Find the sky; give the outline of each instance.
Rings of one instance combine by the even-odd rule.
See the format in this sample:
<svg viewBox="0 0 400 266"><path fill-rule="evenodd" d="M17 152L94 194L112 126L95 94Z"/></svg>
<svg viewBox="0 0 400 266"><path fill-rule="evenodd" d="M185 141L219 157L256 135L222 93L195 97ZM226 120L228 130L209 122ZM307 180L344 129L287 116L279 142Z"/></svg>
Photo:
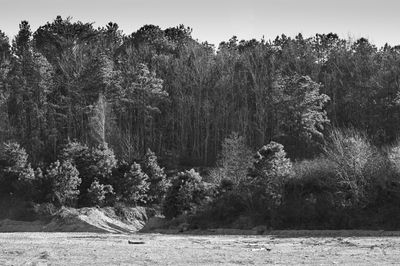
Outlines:
<svg viewBox="0 0 400 266"><path fill-rule="evenodd" d="M305 38L313 36L317 33L326 33L333 32L346 39L350 38L354 39L365 37L378 46L388 43L392 45L400 44L400 0L239 0L98 0L0 0L0 29L10 37L14 36L18 31L18 26L21 20L29 21L33 30L49 21L53 21L58 14L65 18L71 16L73 21L94 22L96 27L105 25L111 21L117 23L125 34L130 34L146 24L153 24L164 28L176 26L180 24L193 28L192 36L196 39L218 45L222 41L228 40L235 35L240 39L274 39L278 35L294 36L301 32Z"/></svg>

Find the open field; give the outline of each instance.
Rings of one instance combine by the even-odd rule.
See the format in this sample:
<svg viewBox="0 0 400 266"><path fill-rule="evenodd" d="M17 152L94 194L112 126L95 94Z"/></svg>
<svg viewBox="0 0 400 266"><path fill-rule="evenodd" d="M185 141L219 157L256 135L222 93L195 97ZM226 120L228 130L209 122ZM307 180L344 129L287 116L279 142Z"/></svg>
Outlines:
<svg viewBox="0 0 400 266"><path fill-rule="evenodd" d="M400 260L400 236L348 236L341 234L334 236L321 236L305 237L300 234L283 234L263 236L173 235L147 234L131 234L133 235L90 233L0 233L0 265L166 265L229 265L302 264L364 264L397 264Z"/></svg>

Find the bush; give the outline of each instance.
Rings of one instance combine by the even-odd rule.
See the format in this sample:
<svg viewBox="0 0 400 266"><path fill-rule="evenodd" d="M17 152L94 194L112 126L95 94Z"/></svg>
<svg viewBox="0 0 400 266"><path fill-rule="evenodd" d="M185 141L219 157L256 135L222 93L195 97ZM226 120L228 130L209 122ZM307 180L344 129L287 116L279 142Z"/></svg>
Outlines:
<svg viewBox="0 0 400 266"><path fill-rule="evenodd" d="M51 184L51 191L49 197L50 200L55 203L62 206L65 205L74 205L75 201L80 193L78 188L82 180L79 177L79 173L75 166L69 161L63 161L61 164L60 161L55 161L57 162L51 164L44 175L46 180Z"/></svg>
<svg viewBox="0 0 400 266"><path fill-rule="evenodd" d="M389 161L391 165L391 167L396 174L400 174L400 141L399 141L385 150Z"/></svg>
<svg viewBox="0 0 400 266"><path fill-rule="evenodd" d="M101 144L95 148L90 148L77 142L69 142L61 153L61 158L64 160L71 160L76 166L82 180L82 182L79 188L80 192L79 205L90 205L90 200L88 194L88 190L94 181L97 180L103 184L111 184L112 180L112 170L117 166L117 161L112 150L108 148L107 144Z"/></svg>
<svg viewBox="0 0 400 266"><path fill-rule="evenodd" d="M213 183L213 184L218 186L224 180L228 180L224 177L226 177L222 168L216 167L217 168L212 168L209 172L207 179L207 181ZM232 183L231 181L232 185L234 185L233 182Z"/></svg>
<svg viewBox="0 0 400 266"><path fill-rule="evenodd" d="M232 189L232 184L224 183L227 181L222 181L221 186L216 190L219 190L216 196L209 205L207 205L204 209L197 212L193 220L198 227L205 228L212 228L228 226L232 225L242 214L246 212L246 206L241 196L237 191Z"/></svg>
<svg viewBox="0 0 400 266"><path fill-rule="evenodd" d="M109 194L113 194L113 187L110 185L103 185L96 180L94 181L93 181L89 189L88 190L88 196L91 205L103 205L103 204L106 200L106 195Z"/></svg>
<svg viewBox="0 0 400 266"><path fill-rule="evenodd" d="M54 204L50 203L44 203L42 204L35 204L33 207L34 211L39 218L44 219L49 219L57 213L58 209Z"/></svg>
<svg viewBox="0 0 400 266"><path fill-rule="evenodd" d="M227 179L232 180L233 184L237 186L246 178L248 171L251 167L254 161L253 157L252 152L247 146L244 138L240 136L236 133L232 133L229 137L224 140L222 144L222 149L220 158L217 164L218 168L211 173L211 177L215 180L215 184L217 184L223 179Z"/></svg>
<svg viewBox="0 0 400 266"><path fill-rule="evenodd" d="M0 188L1 194L6 195L14 195L28 199L32 196L33 192L33 182L35 177L33 169L31 167L30 163L28 163L28 156L25 150L17 143L10 142L3 144L0 148Z"/></svg>
<svg viewBox="0 0 400 266"><path fill-rule="evenodd" d="M92 148L90 153L91 157L90 160L92 163L90 167L90 172L91 170L92 175L96 176L101 182L109 183L112 176L112 171L117 165L117 161L114 154L112 149L110 149L106 143L102 144L95 148Z"/></svg>
<svg viewBox="0 0 400 266"><path fill-rule="evenodd" d="M286 153L282 145L278 143L272 141L267 145L262 147L257 153L255 157L254 168L253 174L257 177L265 179L278 178L284 178L289 176L292 172L292 164L288 158L286 158Z"/></svg>
<svg viewBox="0 0 400 266"><path fill-rule="evenodd" d="M380 188L381 195L380 200L385 202L385 203L389 202L398 204L400 201L400 141L389 147L385 150L387 161L384 163L380 163L383 174L380 175L387 178L384 179L380 177L377 188Z"/></svg>
<svg viewBox="0 0 400 266"><path fill-rule="evenodd" d="M356 228L361 225L365 226L376 225L376 218L372 214L389 204L388 197L393 189L391 180L395 176L389 159L371 145L366 137L354 131L337 131L327 149L327 155L311 160L300 161L294 165L294 177L285 184L284 202L279 211L281 222L280 226L292 228L308 228L343 229ZM352 186L348 185L349 181L354 182ZM369 217L368 222L362 219ZM381 226L387 222L380 222Z"/></svg>
<svg viewBox="0 0 400 266"><path fill-rule="evenodd" d="M122 178L120 178L118 182L119 184L114 187L117 196L117 200L119 200L127 203L136 205L139 203L147 203L147 194L150 185L148 181L148 177L141 169L140 165L134 162L130 167L128 171L124 172Z"/></svg>
<svg viewBox="0 0 400 266"><path fill-rule="evenodd" d="M204 222L208 223L206 216L212 217L215 222L223 224L227 223L238 227L241 223L237 221L237 217L241 217L249 222L248 224L259 224L272 223L272 219L276 219L277 208L281 205L284 192L284 187L287 181L292 175L292 164L288 158L286 158L286 154L281 144L275 142L271 142L259 150L253 160L253 167L248 170L248 174L238 180L227 178L222 178L217 188L213 202L207 207L205 212L199 215Z"/></svg>
<svg viewBox="0 0 400 266"><path fill-rule="evenodd" d="M373 170L369 166L370 163L374 163L375 159L380 156L376 149L370 142L365 134L357 132L356 130L350 129L342 130L334 129L330 137L330 141L325 149L325 153L328 159L335 163L336 179L334 183L337 187L337 196L341 197L342 206L362 206L366 201L368 197L368 189L374 176Z"/></svg>
<svg viewBox="0 0 400 266"><path fill-rule="evenodd" d="M163 206L163 210L164 214L167 218L172 218L184 213L190 213L194 211L203 203L207 196L207 187L198 173L192 169L189 171L181 172L175 177L174 177L168 190L166 196Z"/></svg>
<svg viewBox="0 0 400 266"><path fill-rule="evenodd" d="M35 194L33 198L33 201L39 203L46 203L50 200L50 196L52 193L53 186L52 181L45 176L41 168L37 168L34 173L35 173L35 178L34 185L36 193Z"/></svg>
<svg viewBox="0 0 400 266"><path fill-rule="evenodd" d="M253 168L251 170L249 180L242 186L248 188L250 193L258 199L257 201L264 200L265 207L269 209L280 204L281 202L283 192L283 188L286 181L292 174L292 164L288 158L286 158L286 154L281 144L272 141L267 145L262 147L256 154Z"/></svg>
<svg viewBox="0 0 400 266"><path fill-rule="evenodd" d="M80 166L85 162L85 158L88 157L89 149L87 146L75 141L69 141L63 149L60 154L60 158L63 160L70 160L75 162L75 164Z"/></svg>
<svg viewBox="0 0 400 266"><path fill-rule="evenodd" d="M123 184L122 184L124 177L125 174L130 171L131 167L131 165L124 161L120 161L114 169L113 168L112 174L112 178L110 183L113 187L114 190L117 194L122 188L123 190Z"/></svg>
<svg viewBox="0 0 400 266"><path fill-rule="evenodd" d="M148 149L146 153L145 158L143 170L149 177L148 181L150 182L148 193L148 197L149 203L161 203L165 195L166 191L168 187L168 183L164 169L159 166L157 160L155 153Z"/></svg>
<svg viewBox="0 0 400 266"><path fill-rule="evenodd" d="M336 191L336 187L334 183L336 178L335 163L324 157L320 157L312 160L306 160L293 164L293 178L289 179L284 188L283 202L278 214L282 218L278 226L282 226L286 228L320 228L332 228L329 226L334 226L334 217L338 215L336 199L335 195Z"/></svg>

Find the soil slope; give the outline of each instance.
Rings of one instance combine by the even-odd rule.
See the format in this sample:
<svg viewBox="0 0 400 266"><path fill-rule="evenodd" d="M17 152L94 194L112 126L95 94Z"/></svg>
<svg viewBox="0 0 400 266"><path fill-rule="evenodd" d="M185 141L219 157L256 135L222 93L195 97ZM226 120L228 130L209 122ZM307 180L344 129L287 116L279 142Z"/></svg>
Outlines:
<svg viewBox="0 0 400 266"><path fill-rule="evenodd" d="M63 208L48 222L44 221L34 221L30 222L24 221L16 221L7 219L0 221L0 232L92 232L115 233L132 233L136 232L142 228L148 219L145 208L138 207L136 208L130 208L124 212L130 214L126 217L122 218L117 215L114 208L83 208L79 209Z"/></svg>

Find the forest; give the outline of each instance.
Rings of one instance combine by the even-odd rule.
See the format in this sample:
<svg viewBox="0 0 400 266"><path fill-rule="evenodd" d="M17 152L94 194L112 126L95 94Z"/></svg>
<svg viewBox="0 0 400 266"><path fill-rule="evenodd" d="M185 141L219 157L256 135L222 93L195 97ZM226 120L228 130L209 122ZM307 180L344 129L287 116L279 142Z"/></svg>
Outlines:
<svg viewBox="0 0 400 266"><path fill-rule="evenodd" d="M165 29L148 24L128 35L123 33L115 22L96 29L92 24L59 17L33 31L27 21L21 21L17 35L10 40L0 29L0 183L0 197L5 207L10 202L29 202L50 210L62 206L105 206L118 204L158 206L167 218L183 217L194 227L214 227L220 225L244 228L260 225L277 228L399 228L400 200L400 46L377 47L366 39L342 39L335 33L319 34L311 37L282 35L270 40L239 40L234 36L216 46L192 38L192 29L183 25Z"/></svg>

